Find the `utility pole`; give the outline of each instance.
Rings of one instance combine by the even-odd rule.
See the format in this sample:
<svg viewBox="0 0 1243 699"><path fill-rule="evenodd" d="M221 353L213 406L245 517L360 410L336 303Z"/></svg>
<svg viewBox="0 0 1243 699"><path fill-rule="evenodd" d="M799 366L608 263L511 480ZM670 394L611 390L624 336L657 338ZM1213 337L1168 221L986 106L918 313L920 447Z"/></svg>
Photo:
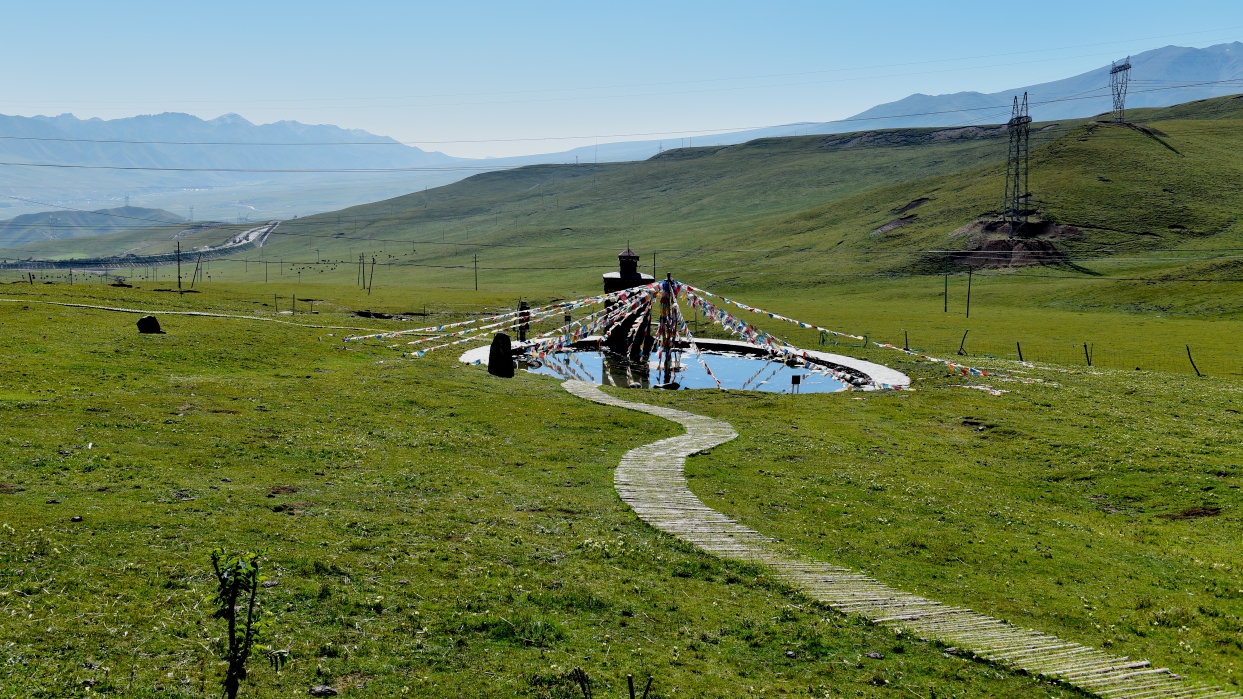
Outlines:
<svg viewBox="0 0 1243 699"><path fill-rule="evenodd" d="M1129 56L1120 64L1113 62L1110 73L1110 85L1113 101L1113 123L1125 123L1125 103L1129 80L1129 74L1131 67Z"/></svg>
<svg viewBox="0 0 1243 699"><path fill-rule="evenodd" d="M473 255L474 263L474 272L475 290L478 291L478 273L477 258L477 254Z"/></svg>
<svg viewBox="0 0 1243 699"><path fill-rule="evenodd" d="M652 274L654 280L656 276L657 264L657 254L654 250L653 255L653 270Z"/></svg>
<svg viewBox="0 0 1243 699"><path fill-rule="evenodd" d="M195 282L200 276L200 272L202 263L202 253L200 253L197 260L195 270L192 277L191 288L193 290Z"/></svg>
<svg viewBox="0 0 1243 699"><path fill-rule="evenodd" d="M180 292L182 286L181 263L180 247L180 243L177 241L176 248L177 270L177 274L178 288Z"/></svg>
<svg viewBox="0 0 1243 699"><path fill-rule="evenodd" d="M1006 177L1006 193L1003 208L1003 217L1009 224L1009 237L1013 238L1021 233L1026 233L1027 222L1029 126L1032 120L1028 112L1028 96L1025 91L1021 104L1015 95L1012 110L1012 117L1007 124L1009 135L1009 144Z"/></svg>
<svg viewBox="0 0 1243 699"><path fill-rule="evenodd" d="M966 318L970 319L969 318L971 297L972 279L972 268L968 267L968 288L967 293L966 314Z"/></svg>

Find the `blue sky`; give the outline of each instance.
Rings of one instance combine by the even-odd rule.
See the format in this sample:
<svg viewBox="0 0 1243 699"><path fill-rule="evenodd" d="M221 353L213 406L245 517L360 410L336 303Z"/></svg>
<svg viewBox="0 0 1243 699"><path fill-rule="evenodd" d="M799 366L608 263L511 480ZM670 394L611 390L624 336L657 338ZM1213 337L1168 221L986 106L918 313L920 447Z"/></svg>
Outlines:
<svg viewBox="0 0 1243 699"><path fill-rule="evenodd" d="M1243 2L1154 3L1141 0L1131 3L1046 2L1014 5L1022 11L1009 12L1005 3L854 2L846 3L476 3L6 2L0 56L0 113L112 117L183 110L208 119L231 111L260 123L286 119L364 129L408 141L458 141L420 146L463 156L503 155L558 150L628 134L737 128L840 118L914 92L994 91L1073 75L1132 53L1165 45L1205 46L1243 38ZM584 135L577 141L501 141L497 140Z"/></svg>

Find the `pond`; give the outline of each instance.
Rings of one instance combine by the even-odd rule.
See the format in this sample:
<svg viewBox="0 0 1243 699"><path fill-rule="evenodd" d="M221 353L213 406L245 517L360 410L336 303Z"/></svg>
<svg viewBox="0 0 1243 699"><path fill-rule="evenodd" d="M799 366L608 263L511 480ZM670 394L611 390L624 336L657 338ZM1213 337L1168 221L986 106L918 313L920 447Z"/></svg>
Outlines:
<svg viewBox="0 0 1243 699"><path fill-rule="evenodd" d="M819 393L846 390L846 384L833 376L827 368L813 363L795 367L786 364L777 358L716 351L683 352L676 356L678 363L673 379L679 389L717 388L713 375L720 380L721 388L729 390L749 390L780 393ZM628 376L626 364L615 357L598 351L574 351L547 355L542 362L534 360L520 360L519 366L533 373L600 384L648 388L660 381L660 365L654 352L650 364L650 376L632 370ZM704 369L705 362L711 370L712 376ZM799 377L799 385L794 385L795 376Z"/></svg>

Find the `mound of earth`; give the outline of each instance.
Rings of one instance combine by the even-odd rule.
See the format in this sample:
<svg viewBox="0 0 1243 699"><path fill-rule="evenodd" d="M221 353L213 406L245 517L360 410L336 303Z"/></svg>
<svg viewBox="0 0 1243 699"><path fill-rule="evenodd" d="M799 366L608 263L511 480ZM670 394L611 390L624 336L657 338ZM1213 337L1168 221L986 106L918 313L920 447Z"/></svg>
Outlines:
<svg viewBox="0 0 1243 699"><path fill-rule="evenodd" d="M980 246L974 249L955 253L952 257L956 263L977 267L1007 267L1056 264L1064 260L1063 254L1047 239L1003 238L990 238L983 241Z"/></svg>
<svg viewBox="0 0 1243 699"><path fill-rule="evenodd" d="M1081 236L1082 232L1078 227L1046 221L1031 221L1015 236L1011 236L1010 223L997 219L979 219L952 232L950 238L967 237L967 249L953 254L954 262L975 267L1012 267L1016 266L1057 264L1064 261L1064 255L1055 245L1053 241L1064 238Z"/></svg>
<svg viewBox="0 0 1243 699"><path fill-rule="evenodd" d="M1049 221L1030 221L1018 234L1015 238L1028 239L1042 239L1049 240L1082 235L1082 231L1075 226L1059 224ZM975 238L979 239L999 235L1010 236L1011 232L1009 223L1002 220L981 218L957 229L950 234L951 238L966 236L970 239Z"/></svg>

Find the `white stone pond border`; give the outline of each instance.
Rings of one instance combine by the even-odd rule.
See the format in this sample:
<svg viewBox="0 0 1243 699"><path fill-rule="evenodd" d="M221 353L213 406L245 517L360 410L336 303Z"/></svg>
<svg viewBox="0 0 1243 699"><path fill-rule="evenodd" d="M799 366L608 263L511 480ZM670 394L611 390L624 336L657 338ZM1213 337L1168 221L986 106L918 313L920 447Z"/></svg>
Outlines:
<svg viewBox="0 0 1243 699"><path fill-rule="evenodd" d="M859 374L871 379L872 383L858 390L879 390L883 388L901 389L910 387L911 379L904 374L883 365L851 357L812 350L804 350L809 357L838 368L843 368L854 374ZM745 352L755 352L764 349L743 341L713 339L696 341L704 349L721 349ZM467 364L487 366L489 359L490 346L485 345L467 351L460 356L459 361ZM580 340L579 344L584 346L597 342L600 338L594 336ZM524 347L521 343L514 342L514 348Z"/></svg>

